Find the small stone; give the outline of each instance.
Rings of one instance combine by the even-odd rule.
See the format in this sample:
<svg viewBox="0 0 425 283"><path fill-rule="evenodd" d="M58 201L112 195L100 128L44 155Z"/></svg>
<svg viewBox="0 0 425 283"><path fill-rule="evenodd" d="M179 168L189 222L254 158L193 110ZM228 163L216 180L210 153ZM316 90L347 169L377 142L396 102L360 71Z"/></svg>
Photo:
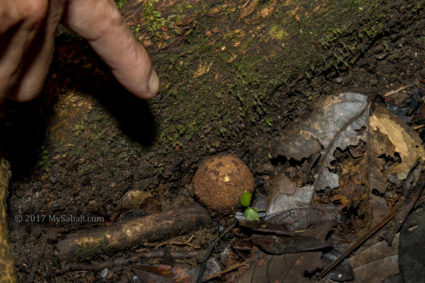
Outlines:
<svg viewBox="0 0 425 283"><path fill-rule="evenodd" d="M129 191L122 197L121 202L121 208L129 210L131 210L139 208L140 206L147 198L152 197L152 193L138 190L132 190L130 191Z"/></svg>
<svg viewBox="0 0 425 283"><path fill-rule="evenodd" d="M337 77L339 78L336 78L336 82L338 83L342 83L343 79L341 77Z"/></svg>
<svg viewBox="0 0 425 283"><path fill-rule="evenodd" d="M107 275L108 277L109 270L107 268L103 269L100 273L100 276L104 279L106 279Z"/></svg>

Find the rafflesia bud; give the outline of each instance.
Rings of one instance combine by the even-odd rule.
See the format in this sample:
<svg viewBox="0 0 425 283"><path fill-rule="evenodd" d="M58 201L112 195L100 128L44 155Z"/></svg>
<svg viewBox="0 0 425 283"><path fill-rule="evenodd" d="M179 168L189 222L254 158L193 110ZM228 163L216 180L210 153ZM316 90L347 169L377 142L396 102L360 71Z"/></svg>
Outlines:
<svg viewBox="0 0 425 283"><path fill-rule="evenodd" d="M235 156L228 154L221 154L209 157L202 162L196 172L193 181L194 192L201 202L213 209L219 212L226 213L231 212L237 208L239 204L239 200L241 195L245 190L252 193L254 189L254 179L252 173L242 160Z"/></svg>

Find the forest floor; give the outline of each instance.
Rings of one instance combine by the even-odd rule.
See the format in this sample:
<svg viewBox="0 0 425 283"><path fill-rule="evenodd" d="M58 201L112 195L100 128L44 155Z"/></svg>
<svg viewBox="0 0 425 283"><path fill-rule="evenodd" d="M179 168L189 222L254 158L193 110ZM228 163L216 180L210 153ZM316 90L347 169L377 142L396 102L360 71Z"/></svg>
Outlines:
<svg viewBox="0 0 425 283"><path fill-rule="evenodd" d="M129 211L121 201L129 191L137 190L145 193L144 201L138 204L137 211L143 215L185 207L197 202L190 183L200 161L211 155L224 152L234 154L243 160L254 174L257 191L266 194L264 165L270 163L269 152L270 142L297 119L313 111L314 105L326 97L345 91L382 95L405 86L408 96L425 97L425 1L299 0L201 1L197 0L135 1L130 0L121 6L124 18L140 42L144 44L162 83L158 96L147 102L133 97L118 84L85 42L65 30L58 33L56 54L44 93L34 101L23 104L8 102L0 112L0 152L11 162L13 174L9 188L8 211L11 244L15 258L19 282L104 282L130 282L135 274L129 264L110 266L107 275L98 270L59 272L69 263L56 250L56 243L69 233L117 222ZM191 248L205 249L220 234L220 227L226 227L232 223L234 217L211 211L214 223L192 233ZM136 256L142 252L163 251L169 253L173 246L142 243L111 254L96 255L83 262L106 262L118 258ZM102 217L103 223L54 222L41 215L78 215ZM181 261L183 266L196 265L196 259L173 260L168 257L146 259L145 263L170 264ZM240 229L221 241L221 246L233 237L242 237ZM25 216L28 223L17 222L15 215ZM418 132L424 140L425 132L423 128ZM184 243L188 236L175 240Z"/></svg>

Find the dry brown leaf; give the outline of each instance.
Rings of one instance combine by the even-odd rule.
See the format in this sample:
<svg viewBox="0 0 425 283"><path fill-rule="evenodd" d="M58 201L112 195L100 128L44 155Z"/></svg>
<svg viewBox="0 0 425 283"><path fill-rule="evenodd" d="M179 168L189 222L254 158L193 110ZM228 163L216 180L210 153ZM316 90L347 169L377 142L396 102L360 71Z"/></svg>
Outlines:
<svg viewBox="0 0 425 283"><path fill-rule="evenodd" d="M391 275L399 273L398 260L398 250L399 234L397 234L391 246L388 246L386 242L382 241L357 253L348 259L353 269L355 277L354 282L370 282L376 278L381 282Z"/></svg>
<svg viewBox="0 0 425 283"><path fill-rule="evenodd" d="M237 278L236 282L241 283L258 283L269 282L292 283L316 282L304 276L305 271L313 272L316 269L322 267L321 256L321 252L312 252L298 253L275 256L269 255L259 252L259 254L250 261L249 268Z"/></svg>
<svg viewBox="0 0 425 283"><path fill-rule="evenodd" d="M306 272L311 274L318 269L322 267L321 252L307 252L279 255L267 255L262 252L260 252L250 260L249 268L242 273L237 279L236 282L241 283L256 283L269 282L292 283L317 282L304 276ZM324 241L332 225L329 221L321 225L316 225L314 228L304 232L301 236L312 237Z"/></svg>
<svg viewBox="0 0 425 283"><path fill-rule="evenodd" d="M370 151L369 153L373 158L370 165L370 189L376 189L384 194L386 188L388 175L393 175L400 181L406 178L410 170L414 165L419 157L425 161L425 150L417 133L407 126L402 119L385 108L379 105L375 105L369 120L370 130L369 135ZM384 158L396 160L393 162L385 162Z"/></svg>
<svg viewBox="0 0 425 283"><path fill-rule="evenodd" d="M212 67L213 62L208 63L204 62L206 63L199 63L198 69L195 72L193 76L193 78L197 78L202 76L206 74L210 71L211 65Z"/></svg>
<svg viewBox="0 0 425 283"><path fill-rule="evenodd" d="M243 19L247 17L253 13L257 7L259 3L259 0L247 0L245 4L244 3L240 10L240 19Z"/></svg>

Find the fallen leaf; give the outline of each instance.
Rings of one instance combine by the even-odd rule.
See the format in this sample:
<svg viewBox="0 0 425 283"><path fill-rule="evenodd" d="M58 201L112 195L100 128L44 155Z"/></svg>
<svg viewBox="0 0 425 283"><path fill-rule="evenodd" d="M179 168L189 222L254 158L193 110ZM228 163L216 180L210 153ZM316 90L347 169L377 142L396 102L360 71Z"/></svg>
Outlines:
<svg viewBox="0 0 425 283"><path fill-rule="evenodd" d="M348 259L353 269L355 278L354 282L369 282L373 280L379 279L379 283L391 275L399 273L398 260L398 246L399 238L397 234L391 246L388 246L386 242L382 241L370 247L364 249L358 252L353 256Z"/></svg>
<svg viewBox="0 0 425 283"><path fill-rule="evenodd" d="M372 178L370 184L371 189L376 189L381 192L385 192L382 187L387 180L388 175L395 175L399 181L406 178L410 170L416 162L418 158L425 159L425 150L417 133L407 126L402 119L385 108L379 105L375 105L369 122L370 128L370 155L378 159L371 163L371 168ZM394 161L389 164L382 161L383 156Z"/></svg>
<svg viewBox="0 0 425 283"><path fill-rule="evenodd" d="M292 209L309 206L314 194L314 186L309 186L299 187L288 178L282 169L273 179L271 189L269 194L269 198L267 206L267 215L273 214Z"/></svg>
<svg viewBox="0 0 425 283"><path fill-rule="evenodd" d="M425 212L423 208L411 214L404 223L400 235L400 240L398 253L399 255L399 264L402 274L403 282L423 282L425 275L425 233Z"/></svg>
<svg viewBox="0 0 425 283"><path fill-rule="evenodd" d="M242 274L237 278L236 282L241 283L252 283L273 282L290 283L317 282L305 276L305 273L312 274L322 267L321 256L322 252L306 252L278 255L267 255L260 251L260 252L250 259L248 269L242 269ZM318 240L325 240L326 237L332 225L329 222L322 225L318 225L302 234L304 235L302 236L311 237L315 236Z"/></svg>
<svg viewBox="0 0 425 283"><path fill-rule="evenodd" d="M213 62L209 62L211 63L200 63L198 67L198 68L193 75L193 78L197 78L202 76L206 74L210 71L211 65L212 67Z"/></svg>
<svg viewBox="0 0 425 283"><path fill-rule="evenodd" d="M295 236L287 237L280 237L272 235L255 235L250 238L253 243L261 248L265 252L269 254L278 255L292 253L309 251L322 249L330 246L330 244L325 241L321 240L311 237Z"/></svg>
<svg viewBox="0 0 425 283"><path fill-rule="evenodd" d="M315 185L316 191L325 189L338 187L338 175L330 171L331 163L334 159L333 153L338 148L344 149L351 145L357 145L361 139L366 140L366 134L360 130L365 127L367 122L368 97L359 93L347 92L335 96L329 97L323 102L317 105L317 110L311 114L309 118L293 124L293 126L282 132L281 136L272 148L270 153L273 158L280 156L300 160L303 158L308 158L318 152L322 152L321 166L317 175Z"/></svg>
<svg viewBox="0 0 425 283"><path fill-rule="evenodd" d="M247 0L242 6L240 10L240 17L238 18L242 19L247 17L253 13L257 7L259 3L259 0Z"/></svg>
<svg viewBox="0 0 425 283"><path fill-rule="evenodd" d="M310 207L304 208L299 208L286 211L267 216L266 216L264 220L265 228L270 231L278 231L283 232L288 234L292 234L298 231L306 230L312 226L318 224L322 224L331 221L335 221L339 219L339 212L336 211L335 207L318 207L314 208Z"/></svg>
<svg viewBox="0 0 425 283"><path fill-rule="evenodd" d="M133 264L132 269L142 282L147 283L174 283L172 282L190 283L193 281L192 277L188 271L180 267L173 267L166 265L159 265L137 264Z"/></svg>
<svg viewBox="0 0 425 283"><path fill-rule="evenodd" d="M354 274L352 266L350 264L347 259L345 259L329 272L325 278L329 278L333 280L338 282L351 281L354 279ZM335 260L337 259L340 254L340 252L336 249L334 248L328 252L324 253L322 257L325 266L326 266L330 264Z"/></svg>
<svg viewBox="0 0 425 283"><path fill-rule="evenodd" d="M277 256L267 255L261 252L258 255L250 260L249 268L237 278L236 282L241 283L253 283L274 282L287 283L294 282L292 283L316 282L304 276L306 271L311 273L322 266L321 259L320 261L321 253L319 252L312 252L289 254L281 255Z"/></svg>

